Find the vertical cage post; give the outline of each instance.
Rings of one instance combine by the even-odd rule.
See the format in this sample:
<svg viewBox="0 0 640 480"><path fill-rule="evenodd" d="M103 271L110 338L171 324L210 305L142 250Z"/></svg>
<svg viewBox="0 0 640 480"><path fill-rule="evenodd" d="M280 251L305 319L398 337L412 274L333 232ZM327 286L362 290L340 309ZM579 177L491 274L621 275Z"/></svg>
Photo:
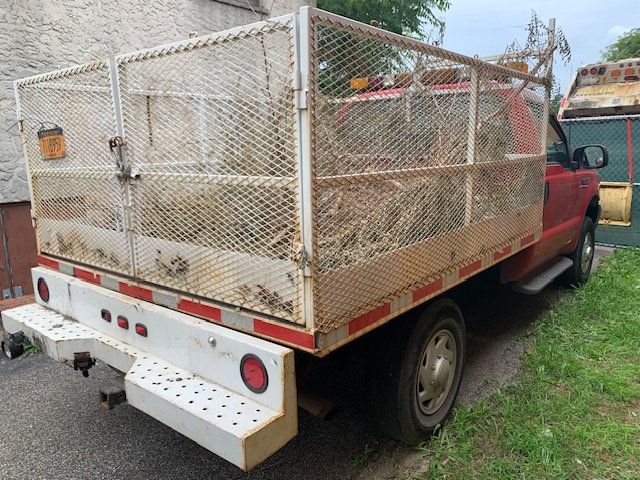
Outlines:
<svg viewBox="0 0 640 480"><path fill-rule="evenodd" d="M547 126L549 119L549 107L551 96L551 91L553 80L553 59L555 48L555 41L556 23L555 18L550 18L548 29L548 44L545 53L547 57L545 61L545 68L544 77L546 81L544 87L545 91L544 96L542 121L541 130L541 153L545 153L547 146Z"/></svg>
<svg viewBox="0 0 640 480"><path fill-rule="evenodd" d="M293 36L295 61L294 76L296 123L298 132L296 151L298 164L299 204L302 251L301 266L303 285L302 306L306 327L310 329L314 329L313 282L314 243L313 236L313 221L314 217L313 196L313 153L311 133L311 123L312 100L310 93L311 49L315 40L312 36L310 7L302 7L296 19Z"/></svg>
<svg viewBox="0 0 640 480"><path fill-rule="evenodd" d="M16 111L18 126L19 124L20 135L25 163L27 182L29 192L30 204L30 213L34 229L37 229L37 222L35 208L36 210L36 204L34 196L34 191L32 185L32 181L28 151L27 146L27 138L28 132L24 132L24 127L22 115L20 95L19 92L18 81L14 81L13 84L15 100L16 100ZM41 252L39 236L36 234L36 243L37 253Z"/></svg>
<svg viewBox="0 0 640 480"><path fill-rule="evenodd" d="M475 164L475 160L477 140L477 123L479 103L479 80L477 68L471 68L470 91L469 113L467 137L467 158L466 162L469 166ZM466 177L466 184L465 188L466 192L465 211L465 225L469 225L473 217L473 208L474 196L473 198L474 183L473 179L474 175L474 170L469 167Z"/></svg>
<svg viewBox="0 0 640 480"><path fill-rule="evenodd" d="M128 243L131 275L136 276L135 244L133 232L132 203L130 187L130 181L127 175L124 175L124 170L127 170L128 161L126 157L126 151L125 134L121 104L119 80L117 65L115 58L111 56L108 63L110 76L116 133L122 139L123 145L121 152L121 162L122 172L121 179L123 187L124 201L123 205L124 209L123 221Z"/></svg>

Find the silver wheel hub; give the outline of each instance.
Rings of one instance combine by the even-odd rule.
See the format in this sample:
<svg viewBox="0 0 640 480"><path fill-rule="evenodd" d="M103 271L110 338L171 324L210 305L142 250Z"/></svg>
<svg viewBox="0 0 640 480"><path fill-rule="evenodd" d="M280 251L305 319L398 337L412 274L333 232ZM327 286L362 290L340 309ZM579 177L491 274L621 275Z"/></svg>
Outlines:
<svg viewBox="0 0 640 480"><path fill-rule="evenodd" d="M432 415L442 406L451 388L455 374L457 358L457 350L455 340L451 332L443 329L431 337L423 352L416 379L416 399L421 412L427 415Z"/></svg>
<svg viewBox="0 0 640 480"><path fill-rule="evenodd" d="M593 236L589 231L585 236L582 248L581 263L581 270L583 274L587 273L590 267L593 258L594 252L594 247Z"/></svg>

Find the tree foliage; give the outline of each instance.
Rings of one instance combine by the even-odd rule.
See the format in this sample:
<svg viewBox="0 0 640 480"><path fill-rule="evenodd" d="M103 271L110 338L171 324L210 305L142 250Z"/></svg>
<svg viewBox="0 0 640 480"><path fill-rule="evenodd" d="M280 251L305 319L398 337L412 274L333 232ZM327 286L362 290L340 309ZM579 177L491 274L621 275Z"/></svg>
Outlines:
<svg viewBox="0 0 640 480"><path fill-rule="evenodd" d="M433 26L442 31L444 24L443 20L438 17L436 13L446 11L450 6L450 0L316 0L319 8L368 24L373 21L380 27L389 31L401 34L424 37L425 33L423 29L425 23Z"/></svg>
<svg viewBox="0 0 640 480"><path fill-rule="evenodd" d="M605 49L603 53L603 58L608 61L615 61L623 59L640 57L640 28L635 28L620 36L615 42Z"/></svg>

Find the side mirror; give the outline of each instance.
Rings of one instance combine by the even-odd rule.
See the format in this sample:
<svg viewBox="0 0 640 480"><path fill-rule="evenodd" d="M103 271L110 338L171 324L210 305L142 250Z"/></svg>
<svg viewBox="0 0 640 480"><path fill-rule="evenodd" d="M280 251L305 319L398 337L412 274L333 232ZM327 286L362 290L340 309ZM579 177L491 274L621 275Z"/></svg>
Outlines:
<svg viewBox="0 0 640 480"><path fill-rule="evenodd" d="M573 163L579 167L577 168L592 169L597 169L605 167L608 165L608 152L604 146L600 145L587 145L575 149L573 155Z"/></svg>

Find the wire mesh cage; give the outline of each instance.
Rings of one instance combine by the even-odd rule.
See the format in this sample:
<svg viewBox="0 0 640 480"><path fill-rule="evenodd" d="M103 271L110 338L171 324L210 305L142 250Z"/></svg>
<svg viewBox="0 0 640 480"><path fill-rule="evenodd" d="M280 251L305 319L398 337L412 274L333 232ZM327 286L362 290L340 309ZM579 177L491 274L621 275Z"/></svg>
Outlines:
<svg viewBox="0 0 640 480"><path fill-rule="evenodd" d="M312 16L311 89L314 190L314 289L315 327L322 331L330 330L483 254L487 250L540 228L541 221L544 166L543 155L544 91L538 78L481 62L318 11Z"/></svg>
<svg viewBox="0 0 640 480"><path fill-rule="evenodd" d="M16 82L40 251L253 312L325 333L380 305L526 235L539 235L542 217L547 87L546 79L457 54L314 9L305 9L298 15L290 15ZM50 160L43 157L36 130L56 132L59 148Z"/></svg>

